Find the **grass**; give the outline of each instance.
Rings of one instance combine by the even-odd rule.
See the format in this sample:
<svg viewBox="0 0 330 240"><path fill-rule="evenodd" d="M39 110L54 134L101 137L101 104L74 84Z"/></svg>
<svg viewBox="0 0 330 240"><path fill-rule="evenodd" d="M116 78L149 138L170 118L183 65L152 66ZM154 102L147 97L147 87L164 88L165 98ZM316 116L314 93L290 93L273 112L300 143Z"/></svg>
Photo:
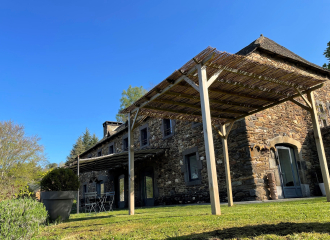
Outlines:
<svg viewBox="0 0 330 240"><path fill-rule="evenodd" d="M134 216L129 216L127 210L117 210L109 213L87 214L72 214L68 222L47 226L42 229L37 239L330 239L330 204L323 198L310 199L288 202L270 202L257 204L235 205L232 207L221 205L222 216L217 216L211 215L210 205L197 205L169 206L149 208L137 208Z"/></svg>

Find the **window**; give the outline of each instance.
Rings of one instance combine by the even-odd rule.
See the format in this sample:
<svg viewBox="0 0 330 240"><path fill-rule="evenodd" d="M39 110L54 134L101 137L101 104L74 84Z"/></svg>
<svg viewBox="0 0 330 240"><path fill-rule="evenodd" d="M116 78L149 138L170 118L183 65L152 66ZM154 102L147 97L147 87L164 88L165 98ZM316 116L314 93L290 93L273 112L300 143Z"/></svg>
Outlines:
<svg viewBox="0 0 330 240"><path fill-rule="evenodd" d="M102 156L102 149L98 151L98 157L101 156Z"/></svg>
<svg viewBox="0 0 330 240"><path fill-rule="evenodd" d="M147 123L145 124L144 125L140 127L140 146L142 147L149 146L149 136L148 125Z"/></svg>
<svg viewBox="0 0 330 240"><path fill-rule="evenodd" d="M199 158L198 150L197 146L192 148L188 149L183 152L183 164L181 168L181 169L184 174L185 181L187 186L201 184L201 175L202 163L200 159Z"/></svg>
<svg viewBox="0 0 330 240"><path fill-rule="evenodd" d="M122 150L124 151L128 151L128 134L125 134L122 138Z"/></svg>
<svg viewBox="0 0 330 240"><path fill-rule="evenodd" d="M83 198L85 198L85 193L87 193L87 186L85 183L83 186Z"/></svg>
<svg viewBox="0 0 330 240"><path fill-rule="evenodd" d="M104 188L104 182L103 181L99 181L97 184L96 189L97 187L97 194L100 195L105 193Z"/></svg>
<svg viewBox="0 0 330 240"><path fill-rule="evenodd" d="M327 122L327 115L325 111L326 108L325 107L324 103L318 100L316 100L316 106L318 111L318 115L320 127L326 127L328 125Z"/></svg>
<svg viewBox="0 0 330 240"><path fill-rule="evenodd" d="M120 176L119 177L119 194L120 202L124 202L125 200L125 185L124 187L125 181L125 177L126 176L122 175Z"/></svg>
<svg viewBox="0 0 330 240"><path fill-rule="evenodd" d="M111 154L115 153L114 144L115 143L111 143L109 146L109 154Z"/></svg>
<svg viewBox="0 0 330 240"><path fill-rule="evenodd" d="M163 119L162 123L162 127L163 137L165 139L170 137L174 135L174 129L175 121L171 119Z"/></svg>
<svg viewBox="0 0 330 240"><path fill-rule="evenodd" d="M199 173L198 165L195 153L191 154L186 156L187 160L185 161L187 161L189 176L189 181L191 181L195 180L199 178Z"/></svg>

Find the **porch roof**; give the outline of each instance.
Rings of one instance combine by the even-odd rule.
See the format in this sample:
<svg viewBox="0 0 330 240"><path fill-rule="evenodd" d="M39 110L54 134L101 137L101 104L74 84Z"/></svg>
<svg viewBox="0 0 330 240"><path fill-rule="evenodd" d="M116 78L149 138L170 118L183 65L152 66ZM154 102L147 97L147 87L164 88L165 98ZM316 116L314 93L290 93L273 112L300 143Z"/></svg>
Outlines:
<svg viewBox="0 0 330 240"><path fill-rule="evenodd" d="M79 172L81 173L93 171L99 171L108 169L120 166L127 165L128 163L128 152L126 151L127 152L117 153L111 154L98 157L84 159L80 159L79 162ZM136 161L148 158L149 157L154 157L162 154L165 152L166 148L148 148L150 149L145 149L139 150L134 152L134 160ZM73 164L68 167L69 168L73 170L75 172L77 172L77 162L76 160Z"/></svg>
<svg viewBox="0 0 330 240"><path fill-rule="evenodd" d="M266 64L262 64L243 56L221 52L214 48L208 47L156 86L145 95L130 106L120 112L123 114L139 110L139 115L148 116L158 118L180 119L189 121L202 122L201 105L199 90L199 80L197 70L197 65L201 64L206 69L209 87L208 90L209 94L211 115L213 124L224 124L229 123L284 102L300 96L308 90L313 90L322 87L322 83L329 79L310 74L305 75Z"/></svg>

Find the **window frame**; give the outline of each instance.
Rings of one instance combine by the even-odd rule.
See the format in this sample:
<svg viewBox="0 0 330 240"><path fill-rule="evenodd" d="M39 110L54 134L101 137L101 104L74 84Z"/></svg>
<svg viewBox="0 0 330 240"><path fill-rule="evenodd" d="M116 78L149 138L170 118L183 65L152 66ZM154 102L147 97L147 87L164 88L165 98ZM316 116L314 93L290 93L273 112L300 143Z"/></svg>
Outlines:
<svg viewBox="0 0 330 240"><path fill-rule="evenodd" d="M109 144L108 148L108 152L109 154L114 154L116 151L115 150L115 146L114 142L113 142ZM110 148L112 147L113 148L113 152L111 153L110 152Z"/></svg>
<svg viewBox="0 0 330 240"><path fill-rule="evenodd" d="M125 151L123 152L128 151L128 146L129 148L128 144L129 146L128 141L128 134L124 134L126 135L123 135L122 140L122 150ZM125 149L125 141L127 138L127 149Z"/></svg>
<svg viewBox="0 0 330 240"><path fill-rule="evenodd" d="M139 133L140 149L147 147L150 145L150 133L148 123L145 123L145 124L139 127ZM147 143L143 145L142 144L143 140L142 142L142 134L141 134L143 130L146 130L147 132Z"/></svg>
<svg viewBox="0 0 330 240"><path fill-rule="evenodd" d="M97 157L103 156L102 155L102 149L101 149L97 151Z"/></svg>
<svg viewBox="0 0 330 240"><path fill-rule="evenodd" d="M197 185L201 184L202 177L201 176L202 163L199 157L198 148L199 147L194 147L187 149L182 153L183 157L183 165L181 166L181 170L184 174L184 179L187 186ZM189 166L189 161L188 157L192 155L192 154L196 154L196 159L198 170L198 178L196 179L192 179L190 178L191 174Z"/></svg>
<svg viewBox="0 0 330 240"><path fill-rule="evenodd" d="M163 136L163 140L171 137L175 134L175 127L176 123L175 119L162 119L162 123L161 130ZM165 136L165 120L170 120L172 126L172 130L171 134Z"/></svg>
<svg viewBox="0 0 330 240"><path fill-rule="evenodd" d="M329 125L328 122L328 117L326 111L327 109L329 112L328 105L329 104L325 105L322 101L317 100L315 101L317 110L318 116L320 127L325 127ZM321 106L323 111L321 111L320 105Z"/></svg>

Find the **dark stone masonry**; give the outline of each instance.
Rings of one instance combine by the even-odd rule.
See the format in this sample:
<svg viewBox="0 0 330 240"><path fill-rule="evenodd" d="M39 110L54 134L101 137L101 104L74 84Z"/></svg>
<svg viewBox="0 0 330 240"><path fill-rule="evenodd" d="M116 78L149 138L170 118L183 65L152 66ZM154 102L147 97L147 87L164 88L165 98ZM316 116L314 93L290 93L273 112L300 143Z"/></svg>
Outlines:
<svg viewBox="0 0 330 240"><path fill-rule="evenodd" d="M319 195L318 182L322 181L313 132L310 113L290 101L247 117L235 123L229 135L228 142L231 176L234 201L271 199L267 177L268 172L274 172L278 197L305 197ZM177 120L165 121L161 119L146 118L141 126L134 131L134 144L135 150L154 148L161 148L166 149L162 154L135 162L135 198L136 206L210 202L204 141L202 124ZM116 191L115 207L127 207L128 193L128 165L121 165L115 168L84 173L80 175L81 186L80 193L82 199L85 192L101 192ZM104 122L104 138L92 148L81 155L81 159L125 151L125 139L127 135L127 129L125 125L114 122ZM317 69L302 65L280 55L269 54L264 51L256 50L245 56L262 63L266 63L305 75L324 78L324 74L318 73ZM327 82L323 87L315 92L315 97L318 105L320 122L327 159L330 160L330 127L328 127L330 110L330 87ZM227 198L224 163L221 139L217 132L213 131L217 172L220 198L222 202L226 202ZM290 155L282 155L287 152L291 154L291 166L286 159ZM302 99L296 99L303 103Z"/></svg>

